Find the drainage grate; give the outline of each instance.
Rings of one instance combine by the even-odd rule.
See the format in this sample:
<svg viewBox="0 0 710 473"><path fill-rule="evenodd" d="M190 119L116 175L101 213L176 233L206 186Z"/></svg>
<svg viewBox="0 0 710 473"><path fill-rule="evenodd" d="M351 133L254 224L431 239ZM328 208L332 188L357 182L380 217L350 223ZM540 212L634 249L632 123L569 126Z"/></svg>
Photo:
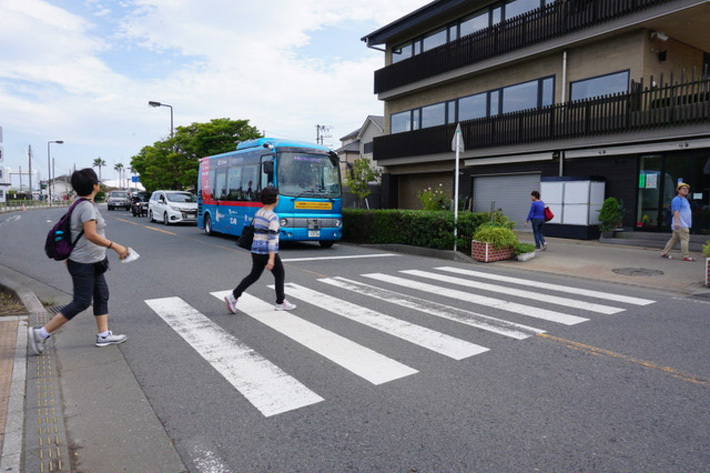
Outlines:
<svg viewBox="0 0 710 473"><path fill-rule="evenodd" d="M645 277L654 276L659 276L664 275L663 271L651 269L643 268L620 268L611 270L615 273L623 275L632 276L647 276Z"/></svg>
<svg viewBox="0 0 710 473"><path fill-rule="evenodd" d="M61 305L63 306L58 306L46 307L46 310L51 313L56 315L57 313L61 312L61 311L65 306Z"/></svg>

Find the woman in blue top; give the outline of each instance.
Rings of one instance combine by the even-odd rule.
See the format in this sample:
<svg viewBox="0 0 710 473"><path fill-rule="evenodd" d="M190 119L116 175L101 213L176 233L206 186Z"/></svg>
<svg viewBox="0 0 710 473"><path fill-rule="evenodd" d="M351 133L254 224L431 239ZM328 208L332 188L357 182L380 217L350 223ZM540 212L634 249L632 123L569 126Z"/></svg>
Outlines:
<svg viewBox="0 0 710 473"><path fill-rule="evenodd" d="M292 310L297 307L285 299L284 283L285 273L283 265L278 254L280 225L278 215L272 212L278 203L279 197L275 188L269 187L261 191L261 200L263 207L257 211L253 219L254 229L254 239L251 247L252 267L250 274L245 277L233 291L224 298L228 309L231 313L235 313L238 299L246 289L259 279L264 269L270 270L274 276L275 280L276 301L275 310Z"/></svg>
<svg viewBox="0 0 710 473"><path fill-rule="evenodd" d="M525 224L526 227L529 221L532 223L532 228L534 236L536 251L543 251L547 249L547 243L542 232L542 229L545 223L545 204L540 199L540 195L538 191L531 191L531 198L532 202Z"/></svg>

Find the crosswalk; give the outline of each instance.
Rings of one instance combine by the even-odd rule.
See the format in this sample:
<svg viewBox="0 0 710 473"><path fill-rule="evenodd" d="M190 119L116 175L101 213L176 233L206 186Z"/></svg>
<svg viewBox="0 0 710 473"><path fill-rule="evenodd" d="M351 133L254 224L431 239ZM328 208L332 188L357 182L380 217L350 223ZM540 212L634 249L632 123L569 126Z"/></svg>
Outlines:
<svg viewBox="0 0 710 473"><path fill-rule="evenodd" d="M360 274L358 280L339 277L317 279L317 286L309 287L287 282L285 289L289 299L299 300L299 307L293 312L274 311L273 304L246 293L238 300L239 315L246 315L373 385L379 385L414 375L419 370L305 319L302 315L317 310L344 318L429 351L459 361L488 352L491 348L405 320L387 313L412 312L450 321L519 341L544 333L545 329L508 320L502 314L509 314L515 318L543 323L545 328L555 324L571 326L589 321L588 317L616 315L626 310L628 306L646 306L656 301L622 295L504 276L449 266L441 266L426 270L402 270L396 274L380 273ZM258 410L268 417L321 402L325 399L178 297L145 300L147 305ZM353 300L372 300L378 310L354 303ZM231 291L222 290L209 293L221 301Z"/></svg>

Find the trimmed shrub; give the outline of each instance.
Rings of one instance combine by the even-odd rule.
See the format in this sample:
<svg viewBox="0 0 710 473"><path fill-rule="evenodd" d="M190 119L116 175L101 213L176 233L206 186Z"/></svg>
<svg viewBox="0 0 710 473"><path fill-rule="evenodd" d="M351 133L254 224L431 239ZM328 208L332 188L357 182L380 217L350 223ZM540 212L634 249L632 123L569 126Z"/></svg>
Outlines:
<svg viewBox="0 0 710 473"><path fill-rule="evenodd" d="M343 241L365 244L402 244L437 249L452 250L454 245L454 213L450 211L431 211L388 209L369 210L361 209L343 209ZM489 213L460 212L458 218L456 246L457 250L470 255L472 234L482 225L490 223L491 217ZM493 214L494 225L512 228L514 222L510 222L504 214L497 212Z"/></svg>

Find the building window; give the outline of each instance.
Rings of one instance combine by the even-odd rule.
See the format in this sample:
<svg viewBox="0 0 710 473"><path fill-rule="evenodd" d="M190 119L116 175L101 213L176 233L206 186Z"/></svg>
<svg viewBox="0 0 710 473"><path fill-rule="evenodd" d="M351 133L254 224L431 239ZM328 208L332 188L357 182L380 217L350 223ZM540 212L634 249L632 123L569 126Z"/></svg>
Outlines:
<svg viewBox="0 0 710 473"><path fill-rule="evenodd" d="M468 35L484 29L489 26L489 12L487 11L482 13L478 13L473 16L463 20L460 24L460 37Z"/></svg>
<svg viewBox="0 0 710 473"><path fill-rule="evenodd" d="M427 51L447 43L447 29L441 29L441 30L431 33L423 38L422 43L422 51Z"/></svg>
<svg viewBox="0 0 710 473"><path fill-rule="evenodd" d="M540 0L513 0L505 5L505 15L506 19L510 19L516 16L526 13L542 6Z"/></svg>
<svg viewBox="0 0 710 473"><path fill-rule="evenodd" d="M458 100L458 117L459 121L463 121L486 117L488 108L488 93L482 93L471 96L465 97Z"/></svg>
<svg viewBox="0 0 710 473"><path fill-rule="evenodd" d="M421 112L421 120L422 128L432 127L445 124L446 122L446 103L442 102L433 105L422 107Z"/></svg>
<svg viewBox="0 0 710 473"><path fill-rule="evenodd" d="M582 80L571 83L570 88L570 100L573 101L619 93L627 93L629 90L629 71L623 71Z"/></svg>
<svg viewBox="0 0 710 473"><path fill-rule="evenodd" d="M528 109L537 108L538 100L538 81L533 81L507 87L503 89L502 112L505 113L514 112Z"/></svg>
<svg viewBox="0 0 710 473"><path fill-rule="evenodd" d="M413 53L412 43L410 42L398 46L392 49L392 64L412 57Z"/></svg>
<svg viewBox="0 0 710 473"><path fill-rule="evenodd" d="M412 127L412 111L411 110L402 112L392 115L390 119L390 129L392 134L404 132L411 131Z"/></svg>

